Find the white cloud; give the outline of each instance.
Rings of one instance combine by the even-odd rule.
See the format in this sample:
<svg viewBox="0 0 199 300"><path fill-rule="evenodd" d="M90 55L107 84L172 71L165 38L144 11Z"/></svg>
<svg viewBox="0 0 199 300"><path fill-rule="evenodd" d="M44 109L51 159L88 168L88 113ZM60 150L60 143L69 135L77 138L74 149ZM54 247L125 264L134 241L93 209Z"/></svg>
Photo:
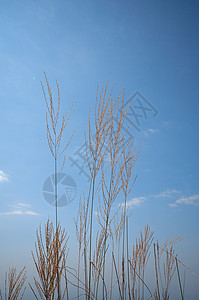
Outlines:
<svg viewBox="0 0 199 300"><path fill-rule="evenodd" d="M3 172L5 171L0 170L0 182L9 181L8 179L8 175Z"/></svg>
<svg viewBox="0 0 199 300"><path fill-rule="evenodd" d="M190 205L199 206L199 194L194 194L196 195L192 195L188 197L182 197L176 200L175 203L169 205L172 207L174 207L181 204L188 205Z"/></svg>
<svg viewBox="0 0 199 300"><path fill-rule="evenodd" d="M0 212L0 215L30 215L34 216L39 215L39 214L35 212L30 209L30 205L22 202L17 203L16 205L12 205L11 210L6 212Z"/></svg>
<svg viewBox="0 0 199 300"><path fill-rule="evenodd" d="M134 206L139 206L143 204L146 199L147 198L142 196L140 197L135 197L128 201L127 200L127 204L126 202L128 208L130 208ZM124 204L121 205L124 206Z"/></svg>
<svg viewBox="0 0 199 300"><path fill-rule="evenodd" d="M150 199L159 198L173 198L176 194L179 195L180 193L180 191L174 190L170 190L168 189L158 194L153 195L143 196L135 197L128 201L127 202L127 207L130 208L134 206L139 206L143 204L145 202ZM124 204L121 205L124 206Z"/></svg>
<svg viewBox="0 0 199 300"><path fill-rule="evenodd" d="M181 193L180 191L176 190L173 189L173 190L168 189L158 194L152 196L150 197L161 198L172 198L176 195Z"/></svg>
<svg viewBox="0 0 199 300"><path fill-rule="evenodd" d="M173 199L173 203L169 203L169 207L176 207L179 205L188 205L199 206L199 194L191 195L187 197L182 197L182 192L178 190L174 189L166 189L166 190L158 194L151 195L145 196L141 196L132 198L131 200L127 201L127 206L128 208L132 208L134 206L139 206L141 205L148 200L157 199L170 199L171 202ZM120 205L124 206L124 202Z"/></svg>
<svg viewBox="0 0 199 300"><path fill-rule="evenodd" d="M27 211L17 210L13 210L15 211L5 212L0 214L9 215L39 215L39 214L32 211L31 210Z"/></svg>
<svg viewBox="0 0 199 300"><path fill-rule="evenodd" d="M199 206L199 194L193 195L191 195L187 197L182 197L182 192L174 189L172 190L167 189L161 193L156 195L153 195L153 197L158 198L166 198L173 199L174 201L174 202L169 204L170 207L177 207L177 206L182 204L186 205L190 205ZM177 200L174 199L178 198L177 199Z"/></svg>

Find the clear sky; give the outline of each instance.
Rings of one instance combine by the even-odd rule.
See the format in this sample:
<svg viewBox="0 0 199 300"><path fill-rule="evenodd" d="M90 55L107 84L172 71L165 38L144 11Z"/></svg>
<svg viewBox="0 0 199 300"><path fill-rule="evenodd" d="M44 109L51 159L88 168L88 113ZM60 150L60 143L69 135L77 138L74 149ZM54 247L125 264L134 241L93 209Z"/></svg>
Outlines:
<svg viewBox="0 0 199 300"><path fill-rule="evenodd" d="M129 199L129 206L133 213L130 222L132 241L147 223L155 233L155 239L163 242L173 234L184 236L184 240L176 245L179 258L195 272L199 274L199 183L199 144L198 140L199 120L198 116L199 108L199 61L198 57L199 49L198 33L199 29L199 1L175 0L171 1L105 0L98 1L92 0L0 0L0 7L0 178L0 235L1 239L0 256L0 280L8 267L13 265L20 267L26 264L29 274L33 268L31 252L34 246L36 228L49 217L54 219L54 208L46 202L42 194L43 183L53 172L53 161L46 141L45 106L40 81L44 81L43 69L56 93L55 79L59 81L61 94L63 111L69 110L74 100L74 106L70 122L67 128L66 141L75 128L75 134L68 149L66 163L63 171L73 178L77 186L77 193L73 202L59 210L59 219L69 232L71 249L75 243L75 235L73 219L76 215L79 197L82 191L87 191L87 177L80 173L77 166L72 166L71 159L84 143L84 129L87 133L89 106L94 111L97 83L101 86L104 80L110 79L110 86L114 86L115 96L124 86L126 102L133 93L146 106L145 98L154 110L139 118L139 131L134 128L132 133L142 148L136 167L137 180ZM187 284L185 290L188 300L196 299L199 294L199 279L187 271ZM69 260L74 261L72 252ZM81 164L81 158L76 156Z"/></svg>

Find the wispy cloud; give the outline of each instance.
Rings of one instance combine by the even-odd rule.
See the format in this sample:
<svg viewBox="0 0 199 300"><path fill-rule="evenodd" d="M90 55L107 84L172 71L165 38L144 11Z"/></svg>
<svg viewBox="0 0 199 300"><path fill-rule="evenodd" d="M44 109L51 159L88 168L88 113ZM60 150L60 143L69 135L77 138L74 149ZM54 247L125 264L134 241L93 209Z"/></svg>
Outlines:
<svg viewBox="0 0 199 300"><path fill-rule="evenodd" d="M159 198L173 198L175 196L180 194L181 192L177 190L173 189L166 189L166 190L158 194L152 196L150 197Z"/></svg>
<svg viewBox="0 0 199 300"><path fill-rule="evenodd" d="M174 197L175 196L180 194L180 192L181 191L168 189L158 194L151 195L145 196L141 196L132 198L131 200L127 201L127 207L130 208L134 207L135 206L139 206L143 204L147 201L156 198L156 199L161 198L170 198L170 199ZM124 205L123 203L122 206Z"/></svg>
<svg viewBox="0 0 199 300"><path fill-rule="evenodd" d="M31 210L31 206L29 204L21 202L17 203L16 205L12 205L10 211L4 212L0 212L0 215L30 215L35 216L39 215L39 214Z"/></svg>
<svg viewBox="0 0 199 300"><path fill-rule="evenodd" d="M182 197L178 199L173 203L169 204L170 207L177 207L177 206L182 204L183 205L188 205L199 206L199 194L194 194L196 195L192 195L187 197Z"/></svg>
<svg viewBox="0 0 199 300"><path fill-rule="evenodd" d="M8 176L8 175L3 172L5 171L0 170L0 182L9 181Z"/></svg>
<svg viewBox="0 0 199 300"><path fill-rule="evenodd" d="M140 197L135 197L126 202L128 208L132 208L134 206L138 206L142 205L147 198L142 196ZM124 206L124 204L121 205Z"/></svg>
<svg viewBox="0 0 199 300"><path fill-rule="evenodd" d="M173 200L173 203L169 203L169 206L172 207L176 207L179 205L188 205L199 206L199 194L196 194L185 197L182 196L183 192L175 189L168 189L156 195L155 195L149 197L160 198L165 198Z"/></svg>
<svg viewBox="0 0 199 300"><path fill-rule="evenodd" d="M155 199L163 199L173 201L173 202L168 204L170 208L171 207L176 207L179 205L188 205L199 206L199 194L196 194L185 197L182 196L182 191L181 191L174 189L166 189L166 190L160 193L146 196L141 196L135 197L127 201L127 207L130 208L144 204L144 202L149 201ZM124 204L121 205L124 206Z"/></svg>
<svg viewBox="0 0 199 300"><path fill-rule="evenodd" d="M0 214L7 215L39 215L39 214L34 212L30 210L25 211L19 210L14 211L16 210L11 211L2 213L0 213Z"/></svg>

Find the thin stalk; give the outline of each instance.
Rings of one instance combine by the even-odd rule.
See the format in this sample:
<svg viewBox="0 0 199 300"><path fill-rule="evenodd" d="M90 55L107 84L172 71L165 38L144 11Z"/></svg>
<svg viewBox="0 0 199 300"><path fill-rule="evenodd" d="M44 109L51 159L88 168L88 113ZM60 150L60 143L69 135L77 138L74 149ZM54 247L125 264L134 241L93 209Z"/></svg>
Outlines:
<svg viewBox="0 0 199 300"><path fill-rule="evenodd" d="M146 287L150 294L150 298L149 299L153 297L153 296L149 288L146 284L141 277L135 270L135 268L133 268L135 273L142 282L145 287ZM129 262L131 265L130 259ZM140 297L137 298L140 299Z"/></svg>
<svg viewBox="0 0 199 300"><path fill-rule="evenodd" d="M180 291L182 300L184 300L183 292L181 282L179 270L177 258L176 256L175 258L177 270L178 279L179 283Z"/></svg>
<svg viewBox="0 0 199 300"><path fill-rule="evenodd" d="M158 299L160 300L160 294L159 289L158 276L157 263L156 250L155 246L156 248L155 242L154 244L154 256L155 266L156 280L157 291L158 295Z"/></svg>
<svg viewBox="0 0 199 300"><path fill-rule="evenodd" d="M99 271L95 266L92 261L92 266L93 264L94 268L96 268L96 269L98 272L98 273L102 280L103 284L104 287L106 291L106 296L108 294L105 281L103 277L102 276Z"/></svg>
<svg viewBox="0 0 199 300"><path fill-rule="evenodd" d="M111 273L111 285L110 296L110 300L111 300L112 296L112 289L113 285L112 287L113 277L113 262L112 260Z"/></svg>
<svg viewBox="0 0 199 300"><path fill-rule="evenodd" d="M142 286L142 300L144 300L144 284ZM142 277L144 283L144 266L143 265L143 268Z"/></svg>
<svg viewBox="0 0 199 300"><path fill-rule="evenodd" d="M138 281L138 299L140 299L140 290L141 280ZM141 267L140 263L139 262L138 273L139 280L141 278L140 274L141 275L140 273Z"/></svg>
<svg viewBox="0 0 199 300"><path fill-rule="evenodd" d="M128 261L129 263L129 259L128 244L128 218L126 221L126 236L127 252L127 270L128 284L128 288L129 300L131 300L131 295L130 290L131 292L130 281L129 266Z"/></svg>
<svg viewBox="0 0 199 300"><path fill-rule="evenodd" d="M194 272L187 266L181 261L178 259L178 262L182 265L194 275L199 278L199 274L198 274ZM158 245L159 248L166 253L170 254L168 251ZM172 255L174 258L175 260L175 257L176 256Z"/></svg>
<svg viewBox="0 0 199 300"><path fill-rule="evenodd" d="M122 237L119 237L118 244L118 254L117 261L119 267L120 265L120 238Z"/></svg>
<svg viewBox="0 0 199 300"><path fill-rule="evenodd" d="M107 213L106 225L105 230L104 246L103 252L104 252L103 272L103 279L105 276L105 264L106 248L107 235L108 227L108 223L110 211L110 198L112 186L113 172L113 168L111 171L110 185L109 188L108 206ZM103 300L104 298L104 287L103 289Z"/></svg>
<svg viewBox="0 0 199 300"><path fill-rule="evenodd" d="M112 254L114 265L116 275L118 284L118 287L121 300L122 298L122 296L120 287L119 278L116 265L114 255L112 251Z"/></svg>
<svg viewBox="0 0 199 300"><path fill-rule="evenodd" d="M102 257L100 264L100 266L102 262L103 272L103 279L105 275L105 263L106 247L107 234L108 226L109 213L110 207L109 208L110 204L110 195L112 186L112 182L113 170L111 172L111 176L109 190L108 206L107 215L105 231L104 243L103 248L104 255ZM99 282L99 275L97 279L96 297L97 298ZM103 299L104 297L104 287L103 289ZM103 259L103 263L102 261Z"/></svg>
<svg viewBox="0 0 199 300"><path fill-rule="evenodd" d="M85 288L80 286L79 289L80 287L80 289L85 291L85 294L81 294L80 296L84 295L87 296L87 290L86 286ZM67 281L72 285L75 287L77 287L77 285L72 282L67 278ZM67 272L73 276L77 279L77 276L67 269ZM91 292L90 298L91 296L91 299L95 300L95 298L93 294ZM84 286L85 286L84 282L79 279L79 282ZM76 297L71 298L74 299L78 297Z"/></svg>
<svg viewBox="0 0 199 300"><path fill-rule="evenodd" d="M65 267L64 270L65 274L64 278L65 276L65 280L67 295L67 300L69 300L68 287L68 283L66 271L66 264L65 253L64 255L64 263Z"/></svg>
<svg viewBox="0 0 199 300"><path fill-rule="evenodd" d="M90 226L90 241L89 258L89 294L90 296L91 282L91 263L92 247L92 229L93 213L93 205L94 201L95 187L96 170L96 164L94 167L93 185L92 190L91 207L91 211Z"/></svg>
<svg viewBox="0 0 199 300"><path fill-rule="evenodd" d="M124 246L125 230L125 224L124 222L123 231L123 240L122 255L122 296L124 300L125 286L125 274L124 270L125 266L124 253Z"/></svg>
<svg viewBox="0 0 199 300"><path fill-rule="evenodd" d="M79 299L79 291L80 293L79 286L79 281L80 267L80 257L81 255L80 250L79 248L78 261L78 281L77 286L78 284L77 295L77 299Z"/></svg>
<svg viewBox="0 0 199 300"><path fill-rule="evenodd" d="M87 265L86 248L86 241L87 225L88 209L89 202L90 196L92 185L93 180L91 177L90 183L88 197L86 212L85 222L84 231L84 270L85 282L86 298L87 299L88 299L87 286L88 286L87 279Z"/></svg>
<svg viewBox="0 0 199 300"><path fill-rule="evenodd" d="M57 162L58 164L57 159L57 149L56 132L56 127L55 129L54 146L54 168L55 176L54 180L55 188L55 209L56 225L56 230L57 232L58 224L58 209L57 200L58 196L57 185Z"/></svg>
<svg viewBox="0 0 199 300"><path fill-rule="evenodd" d="M124 273L125 263L124 259L125 243L125 227L126 223L125 225L126 221L126 195L125 193L125 198L124 205L125 203L124 210L124 219L123 234L123 241L122 256L122 275L123 279L122 284L122 294L124 300L125 286L125 280ZM128 264L127 267L128 269Z"/></svg>
<svg viewBox="0 0 199 300"><path fill-rule="evenodd" d="M186 274L186 270L185 268L184 274L183 287L183 295L184 297L185 287L185 280Z"/></svg>
<svg viewBox="0 0 199 300"><path fill-rule="evenodd" d="M57 179L57 157L56 140L56 130L55 132L55 160L54 158L55 164L55 179L54 177L55 183L55 201L56 219L56 255L57 273L57 292L58 300L61 299L60 290L60 282L59 273L59 269L58 246L58 202L57 204L58 196Z"/></svg>

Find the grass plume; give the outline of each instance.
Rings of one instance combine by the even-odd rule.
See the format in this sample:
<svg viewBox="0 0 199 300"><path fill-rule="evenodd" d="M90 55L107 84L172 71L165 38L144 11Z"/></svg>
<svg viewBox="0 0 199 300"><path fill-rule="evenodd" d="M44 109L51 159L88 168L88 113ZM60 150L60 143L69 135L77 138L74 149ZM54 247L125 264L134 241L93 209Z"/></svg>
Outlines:
<svg viewBox="0 0 199 300"><path fill-rule="evenodd" d="M56 293L57 287L61 285L61 279L65 266L65 257L68 253L67 248L68 238L65 229L61 230L61 226L59 223L56 230L54 230L53 223L48 220L44 228L44 233L42 233L41 224L36 233L35 252L32 252L32 255L39 279L39 280L34 277L35 288L33 288L31 284L30 287L36 299L47 299L45 300L54 299L63 299L66 291L66 288L61 296L61 291ZM57 253L58 255L58 262L57 259Z"/></svg>
<svg viewBox="0 0 199 300"><path fill-rule="evenodd" d="M26 279L26 268L24 265L24 267L18 274L16 268L9 268L8 274L7 272L5 275L5 284L4 299L7 300L14 300L23 299L24 294L26 289L26 287L24 287ZM0 298L1 300L3 299L1 289L0 290Z"/></svg>

